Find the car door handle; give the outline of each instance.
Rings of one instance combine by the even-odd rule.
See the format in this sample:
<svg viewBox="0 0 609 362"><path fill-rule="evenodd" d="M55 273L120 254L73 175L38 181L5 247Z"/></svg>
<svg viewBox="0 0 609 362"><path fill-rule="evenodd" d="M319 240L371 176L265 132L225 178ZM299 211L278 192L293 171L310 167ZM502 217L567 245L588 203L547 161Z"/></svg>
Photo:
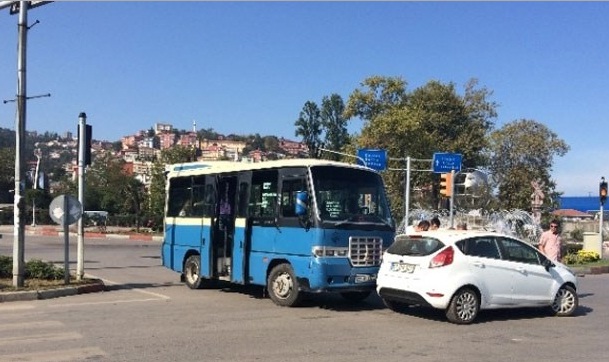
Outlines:
<svg viewBox="0 0 609 362"><path fill-rule="evenodd" d="M483 262L477 261L475 261L471 264L476 267L483 268L485 267L485 264Z"/></svg>
<svg viewBox="0 0 609 362"><path fill-rule="evenodd" d="M527 274L527 272L525 268L519 267L515 269L517 270L517 271L522 274Z"/></svg>

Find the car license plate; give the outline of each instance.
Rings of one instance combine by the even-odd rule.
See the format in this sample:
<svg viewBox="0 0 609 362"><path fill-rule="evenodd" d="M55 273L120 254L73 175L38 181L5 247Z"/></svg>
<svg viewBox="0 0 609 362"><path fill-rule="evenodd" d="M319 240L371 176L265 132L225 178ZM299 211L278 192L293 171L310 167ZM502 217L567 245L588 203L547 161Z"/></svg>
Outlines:
<svg viewBox="0 0 609 362"><path fill-rule="evenodd" d="M413 273L415 269L416 265L415 264L411 264L400 262L395 262L391 264L391 271L409 273Z"/></svg>

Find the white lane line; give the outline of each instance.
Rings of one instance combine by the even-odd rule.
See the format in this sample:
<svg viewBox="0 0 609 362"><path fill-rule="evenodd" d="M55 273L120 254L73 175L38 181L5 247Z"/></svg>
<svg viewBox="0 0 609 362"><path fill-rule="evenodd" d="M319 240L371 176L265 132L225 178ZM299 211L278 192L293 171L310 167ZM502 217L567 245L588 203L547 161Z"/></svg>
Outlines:
<svg viewBox="0 0 609 362"><path fill-rule="evenodd" d="M83 337L81 334L74 332L61 333L53 332L55 333L36 334L32 334L26 337L21 336L15 337L10 337L0 338L0 346L4 345L25 344L44 342L58 341L79 339Z"/></svg>
<svg viewBox="0 0 609 362"><path fill-rule="evenodd" d="M10 302L12 303L8 303L5 305L0 304L0 313L2 313L6 311L16 311L33 309L36 307L32 304L24 304L17 302Z"/></svg>
<svg viewBox="0 0 609 362"><path fill-rule="evenodd" d="M49 321L20 322L16 323L6 323L0 324L0 331L13 331L23 329L31 329L52 328L56 328L66 326L62 322L49 320Z"/></svg>
<svg viewBox="0 0 609 362"><path fill-rule="evenodd" d="M106 356L106 353L101 349L97 347L87 347L89 348L68 349L53 351L36 352L24 353L0 356L0 362L13 362L17 361L38 362L67 361L77 361L94 360Z"/></svg>
<svg viewBox="0 0 609 362"><path fill-rule="evenodd" d="M171 299L170 297L165 295L140 289L134 288L136 289L128 289L139 293L145 294L156 297L161 299L165 299L166 300ZM103 281L105 285L121 285L121 283L93 276L90 277L94 278L99 279Z"/></svg>

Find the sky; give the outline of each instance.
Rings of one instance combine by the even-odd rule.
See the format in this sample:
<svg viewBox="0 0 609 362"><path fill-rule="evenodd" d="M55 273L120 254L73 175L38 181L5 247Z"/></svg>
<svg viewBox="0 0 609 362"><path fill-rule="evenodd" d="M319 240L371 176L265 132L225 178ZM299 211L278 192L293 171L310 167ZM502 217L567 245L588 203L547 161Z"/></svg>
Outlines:
<svg viewBox="0 0 609 362"><path fill-rule="evenodd" d="M493 93L490 99L499 105L495 128L520 119L530 119L544 124L571 147L567 155L555 158L551 176L565 196L597 196L600 177L609 177L609 146L607 134L609 67L609 2L248 2L61 2L43 5L28 11L28 24L41 21L28 30L26 73L28 98L51 93L50 97L35 98L27 101L26 131L76 133L79 113L85 112L95 139L113 141L160 123L169 123L178 129L211 129L222 134L276 136L297 141L294 123L307 100L321 105L322 97L337 93L345 100L370 76L402 77L409 92L433 80L454 84L461 95L466 82L473 78ZM7 8L0 10L0 99L13 101L17 92L17 15L10 15ZM0 103L0 127L15 129L16 102ZM350 133L360 133L363 122L354 119L349 126Z"/></svg>

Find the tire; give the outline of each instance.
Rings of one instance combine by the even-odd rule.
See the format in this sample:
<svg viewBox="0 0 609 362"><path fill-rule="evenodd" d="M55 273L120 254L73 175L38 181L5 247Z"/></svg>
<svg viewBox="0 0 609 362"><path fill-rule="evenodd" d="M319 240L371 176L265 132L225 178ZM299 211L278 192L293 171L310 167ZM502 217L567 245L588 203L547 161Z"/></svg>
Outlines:
<svg viewBox="0 0 609 362"><path fill-rule="evenodd" d="M302 298L302 294L299 290L299 284L290 265L285 263L275 266L271 271L267 280L267 289L269 296L274 303L280 306L293 307L298 305Z"/></svg>
<svg viewBox="0 0 609 362"><path fill-rule="evenodd" d="M552 313L556 316L562 316L560 317L568 316L572 315L578 307L578 296L574 288L568 285L563 285L558 291L551 306Z"/></svg>
<svg viewBox="0 0 609 362"><path fill-rule="evenodd" d="M398 313L403 313L409 309L410 305L408 304L403 302L399 302L391 300L383 299L383 302L386 307L391 310Z"/></svg>
<svg viewBox="0 0 609 362"><path fill-rule="evenodd" d="M477 316L480 308L480 299L475 290L466 287L459 290L453 296L449 305L446 311L446 316L449 321L456 324L471 324Z"/></svg>
<svg viewBox="0 0 609 362"><path fill-rule="evenodd" d="M187 259L184 265L184 280L186 285L191 289L201 289L203 285L203 281L201 278L201 263L199 255L190 255Z"/></svg>
<svg viewBox="0 0 609 362"><path fill-rule="evenodd" d="M351 302L355 303L360 302L366 299L371 293L371 291L354 291L352 292L344 292L340 293L343 298L348 301Z"/></svg>

